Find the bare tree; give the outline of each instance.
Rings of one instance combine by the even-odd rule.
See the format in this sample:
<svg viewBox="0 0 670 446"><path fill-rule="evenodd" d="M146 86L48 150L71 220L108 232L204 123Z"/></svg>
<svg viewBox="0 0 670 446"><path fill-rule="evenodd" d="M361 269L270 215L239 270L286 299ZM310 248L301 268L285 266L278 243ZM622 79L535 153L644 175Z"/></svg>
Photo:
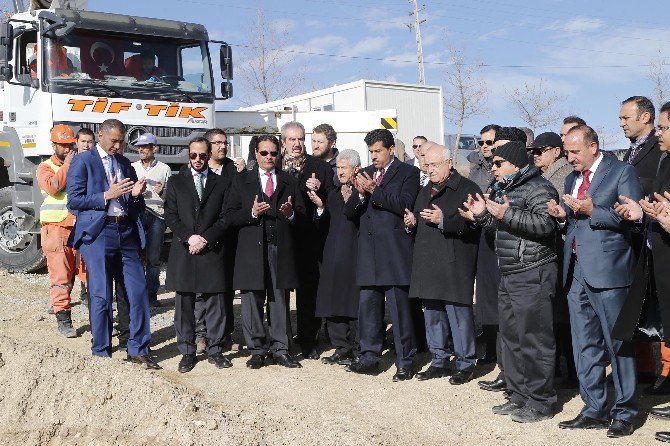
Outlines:
<svg viewBox="0 0 670 446"><path fill-rule="evenodd" d="M452 43L448 47L450 65L445 70L444 79L447 87L444 98L444 112L446 119L456 125L458 129L455 143L452 151L455 164L458 160L458 150L464 122L471 117L482 114L485 110L485 101L488 91L485 82L480 76L483 64L466 64L464 50L456 48Z"/></svg>
<svg viewBox="0 0 670 446"><path fill-rule="evenodd" d="M651 60L649 64L648 78L652 81L653 86L652 95L653 100L659 109L670 97L670 93L668 85L670 81L670 77L665 68L669 63L668 59L662 56L660 49L658 58Z"/></svg>
<svg viewBox="0 0 670 446"><path fill-rule="evenodd" d="M523 87L510 90L505 90L505 96L508 101L514 108L519 118L535 133L539 129L555 124L560 121L563 115L559 106L567 97L556 92L547 89L542 78L538 82L534 84L526 82Z"/></svg>
<svg viewBox="0 0 670 446"><path fill-rule="evenodd" d="M259 99L266 103L275 100L287 97L297 92L303 85L305 78L303 69L294 69L296 65L296 55L285 49L290 39L289 29L287 25L276 25L266 19L260 6L250 27L247 42L241 55L242 62L238 64L237 72L249 91L250 97L241 100L249 105Z"/></svg>

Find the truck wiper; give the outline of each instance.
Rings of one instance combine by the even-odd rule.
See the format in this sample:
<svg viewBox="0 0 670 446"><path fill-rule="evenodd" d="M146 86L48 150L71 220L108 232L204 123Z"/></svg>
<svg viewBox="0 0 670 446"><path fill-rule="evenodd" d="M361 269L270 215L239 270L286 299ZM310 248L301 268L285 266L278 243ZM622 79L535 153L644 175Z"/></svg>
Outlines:
<svg viewBox="0 0 670 446"><path fill-rule="evenodd" d="M194 98L187 93L179 90L176 90L178 91L162 93L157 96L161 99L172 98L173 98L177 96L186 97L189 101L194 102L196 102Z"/></svg>
<svg viewBox="0 0 670 446"><path fill-rule="evenodd" d="M87 88L83 91L87 95L93 95L97 92L103 90L113 93L113 96L122 96L121 92L118 90L108 86L104 85L96 85Z"/></svg>

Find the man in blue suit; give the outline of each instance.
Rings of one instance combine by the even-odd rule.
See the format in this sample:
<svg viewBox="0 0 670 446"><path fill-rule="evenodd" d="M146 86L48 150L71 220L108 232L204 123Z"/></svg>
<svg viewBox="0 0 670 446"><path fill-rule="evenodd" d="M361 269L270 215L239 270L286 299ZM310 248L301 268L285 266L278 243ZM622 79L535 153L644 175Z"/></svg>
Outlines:
<svg viewBox="0 0 670 446"><path fill-rule="evenodd" d="M365 168L356 178L354 185L358 191L345 204L345 213L351 217L358 216L360 220L357 261L357 284L361 287L359 311L360 356L346 369L351 372L367 374L376 373L381 356L385 328L383 324L385 295L388 303L393 328L397 371L392 380L397 381L411 379L414 373L412 369L413 358L416 352L416 343L408 294L411 272L412 250L412 237L404 228L404 209L411 209L420 189L419 178L419 169L394 158L394 137L387 129L377 129L368 133L365 138L370 154L372 165Z"/></svg>
<svg viewBox="0 0 670 446"><path fill-rule="evenodd" d="M145 207L143 196L146 185L145 179L138 180L129 160L121 155L126 130L123 123L114 119L108 119L102 123L99 133L99 143L90 150L74 157L68 175L68 209L77 215L72 238L72 245L81 252L85 260L89 273L90 315L92 337L92 351L95 356L111 357L112 309L112 283L114 278L125 286L130 308L130 335L127 345L128 360L152 369L160 368L148 354L150 339L150 318L147 288L140 253L145 241L139 217Z"/></svg>
<svg viewBox="0 0 670 446"><path fill-rule="evenodd" d="M622 195L638 202L643 196L642 187L635 170L631 165L603 155L600 151L596 131L585 125L578 125L567 132L564 143L573 172L566 178L562 206L551 200L549 204L549 213L565 224L566 234L564 249L564 282L567 290L575 360L584 407L575 419L559 423L559 427L566 429L607 429L607 437L620 437L632 434L632 423L637 412L635 359L631 343L612 339L612 330L626 297L633 277L634 261L631 243L631 227L635 224L625 220L614 209ZM614 403L609 413L611 421L608 428L606 366L611 361L615 393Z"/></svg>

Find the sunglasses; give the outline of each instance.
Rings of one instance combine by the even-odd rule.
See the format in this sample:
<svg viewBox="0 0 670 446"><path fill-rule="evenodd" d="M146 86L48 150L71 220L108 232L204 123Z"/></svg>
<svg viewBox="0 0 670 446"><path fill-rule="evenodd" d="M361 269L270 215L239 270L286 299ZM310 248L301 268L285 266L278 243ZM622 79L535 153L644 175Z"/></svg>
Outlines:
<svg viewBox="0 0 670 446"><path fill-rule="evenodd" d="M264 157L269 155L272 157L277 157L278 153L277 151L267 151L263 150L258 152L260 155Z"/></svg>
<svg viewBox="0 0 670 446"><path fill-rule="evenodd" d="M412 145L412 148L415 149L420 148L421 146L421 144L417 144L419 145Z"/></svg>
<svg viewBox="0 0 670 446"><path fill-rule="evenodd" d="M531 151L534 154L532 155L537 155L539 156L551 149L553 148L549 146L545 147L539 148L532 148Z"/></svg>
<svg viewBox="0 0 670 446"><path fill-rule="evenodd" d="M193 160L199 159L203 161L207 160L209 156L207 153L190 153L189 156L190 159Z"/></svg>
<svg viewBox="0 0 670 446"><path fill-rule="evenodd" d="M486 144L486 145L490 145L489 146L494 144L494 141L492 140L480 140L479 139L478 144L480 147Z"/></svg>
<svg viewBox="0 0 670 446"><path fill-rule="evenodd" d="M495 167L500 168L505 161L506 163L506 160L495 160L497 161L493 161L493 163L492 163Z"/></svg>

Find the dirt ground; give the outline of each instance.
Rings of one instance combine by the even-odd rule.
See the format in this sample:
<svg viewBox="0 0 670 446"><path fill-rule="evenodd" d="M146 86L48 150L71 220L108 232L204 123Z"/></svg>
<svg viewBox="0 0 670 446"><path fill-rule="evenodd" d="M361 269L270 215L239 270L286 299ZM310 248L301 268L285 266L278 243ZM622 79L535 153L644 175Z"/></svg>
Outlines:
<svg viewBox="0 0 670 446"><path fill-rule="evenodd" d="M325 366L319 361L302 361L303 369L287 369L274 365L254 371L245 368L246 352L234 352L232 369L220 370L203 360L190 373L181 375L176 371L179 355L175 344L173 324L173 296L165 292L159 296L165 306L152 313L152 349L164 370L153 372L125 362L123 353L114 353L112 359L93 358L90 353L90 334L86 309L81 304L73 307L74 325L82 336L66 340L57 334L55 316L46 314L48 281L45 274L10 275L0 270L0 445L313 445L403 445L466 444L485 445L512 444L535 445L579 445L590 444L645 445L661 444L653 439L655 431L670 430L670 423L647 417L649 408L668 402L664 397L643 397L635 434L625 439L607 440L604 431L565 431L557 428L558 421L575 417L582 405L574 390L559 390L559 412L554 419L529 425L515 423L507 417L492 415L491 407L504 401L501 395L480 390L475 382L483 377L492 379L496 373L490 365L479 369L474 381L462 386L451 386L446 379L392 383L393 356L385 352L382 373L375 377L349 374L340 366ZM429 361L428 354L418 356L417 367L425 367ZM239 325L235 332L236 341L242 338ZM239 317L239 300L235 307Z"/></svg>

